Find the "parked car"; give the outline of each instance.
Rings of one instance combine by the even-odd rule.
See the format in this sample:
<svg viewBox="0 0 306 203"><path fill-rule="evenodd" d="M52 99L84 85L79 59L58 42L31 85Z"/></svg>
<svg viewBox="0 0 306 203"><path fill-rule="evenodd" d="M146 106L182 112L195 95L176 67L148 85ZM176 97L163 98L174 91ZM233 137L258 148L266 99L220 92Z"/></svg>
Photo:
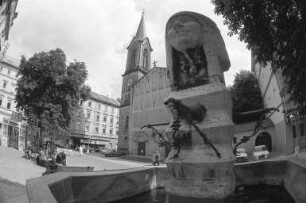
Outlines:
<svg viewBox="0 0 306 203"><path fill-rule="evenodd" d="M120 151L112 150L108 152L106 152L103 154L107 157L117 157L122 156L127 154L125 153Z"/></svg>
<svg viewBox="0 0 306 203"><path fill-rule="evenodd" d="M113 150L110 149L104 148L100 150L102 154L106 155L106 154L111 152Z"/></svg>
<svg viewBox="0 0 306 203"><path fill-rule="evenodd" d="M239 148L238 150L237 148L236 158L236 162L238 163L243 162L247 162L248 160L248 156L245 149L243 148Z"/></svg>
<svg viewBox="0 0 306 203"><path fill-rule="evenodd" d="M260 146L256 146L254 147L253 156L254 160L265 159L269 158L270 156L269 152L266 146L264 145L258 145Z"/></svg>
<svg viewBox="0 0 306 203"><path fill-rule="evenodd" d="M98 147L94 147L94 152L100 152L102 150Z"/></svg>
<svg viewBox="0 0 306 203"><path fill-rule="evenodd" d="M86 153L88 148L89 152L94 152L95 150L95 148L88 146L85 147Z"/></svg>

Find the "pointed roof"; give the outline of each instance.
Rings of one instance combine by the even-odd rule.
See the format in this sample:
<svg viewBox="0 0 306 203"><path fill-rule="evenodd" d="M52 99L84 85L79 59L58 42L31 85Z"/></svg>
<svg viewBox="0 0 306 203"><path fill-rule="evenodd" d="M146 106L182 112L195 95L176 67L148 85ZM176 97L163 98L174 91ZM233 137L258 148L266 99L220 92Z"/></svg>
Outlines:
<svg viewBox="0 0 306 203"><path fill-rule="evenodd" d="M141 20L138 27L136 35L136 38L139 40L144 40L142 39L146 38L146 33L144 19L144 12L142 12L142 15Z"/></svg>

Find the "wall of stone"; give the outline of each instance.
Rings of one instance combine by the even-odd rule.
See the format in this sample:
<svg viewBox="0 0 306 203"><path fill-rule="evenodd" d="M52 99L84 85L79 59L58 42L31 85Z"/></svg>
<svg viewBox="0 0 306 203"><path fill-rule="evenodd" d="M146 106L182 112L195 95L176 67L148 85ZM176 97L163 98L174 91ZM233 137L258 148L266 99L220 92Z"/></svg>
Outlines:
<svg viewBox="0 0 306 203"><path fill-rule="evenodd" d="M283 185L297 203L305 203L306 197L306 193L303 191L306 191L306 169L304 163L304 166L294 162L286 160L281 160L277 161L273 161L251 162L247 164L241 164L235 165L234 169L236 178L236 186L246 186L263 184L274 185Z"/></svg>
<svg viewBox="0 0 306 203"><path fill-rule="evenodd" d="M107 202L125 198L159 187L164 187L169 177L168 171L166 167L150 168L141 167L133 169L112 171L86 172L80 173L76 172L72 173L57 173L33 179L27 180L27 190L30 203L35 203L78 202L85 201L96 202ZM306 197L305 189L306 187L306 165L298 162L293 156L290 160L268 160L235 165L234 170L236 178L236 186L245 186L262 184L277 185L283 185L291 195L297 203L305 203Z"/></svg>
<svg viewBox="0 0 306 203"><path fill-rule="evenodd" d="M27 188L29 200L30 203L54 203L59 202L63 203L74 202L97 202L101 203L106 202L110 202L130 197L153 189L157 187L164 187L168 176L168 172L166 168L149 168L139 167L141 168L111 171L88 172L78 173L80 172L68 173L57 173L33 179L27 181Z"/></svg>
<svg viewBox="0 0 306 203"><path fill-rule="evenodd" d="M119 127L118 144L118 150L126 151L127 153L128 149L128 138L129 132L128 134L130 122L130 106L124 106L126 107L121 107L119 113Z"/></svg>
<svg viewBox="0 0 306 203"><path fill-rule="evenodd" d="M140 155L151 159L153 152L159 151L162 159L165 157L165 152L164 148L160 148L156 142L152 138L152 130L141 130L140 128L145 125L150 124L166 123L170 122L170 115L169 110L165 107L164 103L165 99L169 96L170 91L169 82L166 72L167 70L163 68L156 67L151 69L149 73L140 80L134 87L133 100L131 116L131 126L129 144L129 150L130 154L134 156L138 156L138 142L145 142L145 151L143 155ZM162 126L157 126L159 132L163 132L168 125Z"/></svg>

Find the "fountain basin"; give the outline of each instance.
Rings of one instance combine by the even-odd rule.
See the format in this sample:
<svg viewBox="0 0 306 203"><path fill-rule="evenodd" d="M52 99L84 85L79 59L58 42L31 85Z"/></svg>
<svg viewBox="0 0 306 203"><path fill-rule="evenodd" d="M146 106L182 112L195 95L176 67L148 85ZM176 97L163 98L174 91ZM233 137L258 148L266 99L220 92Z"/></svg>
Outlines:
<svg viewBox="0 0 306 203"><path fill-rule="evenodd" d="M264 202L275 203L293 203L295 202L290 195L283 186L261 185L241 187L236 188L235 195L228 197L224 199L208 199L189 197L174 196L167 194L164 188L155 189L151 191L147 192L125 199L113 202L116 203L136 203L134 202L155 203L157 202L162 203L172 202L179 203L230 203L260 203Z"/></svg>
<svg viewBox="0 0 306 203"><path fill-rule="evenodd" d="M33 179L27 180L27 190L30 203L38 203L49 202L47 203L64 202L70 203L79 202L111 202L130 197L158 188L164 187L169 176L167 168L163 167L142 167L133 169L110 171L80 172L61 172ZM265 160L258 162L252 162L234 165L234 170L236 178L236 187L247 186L252 186L262 184L284 186L296 203L300 203L305 202L306 198L306 183L306 167L290 160Z"/></svg>

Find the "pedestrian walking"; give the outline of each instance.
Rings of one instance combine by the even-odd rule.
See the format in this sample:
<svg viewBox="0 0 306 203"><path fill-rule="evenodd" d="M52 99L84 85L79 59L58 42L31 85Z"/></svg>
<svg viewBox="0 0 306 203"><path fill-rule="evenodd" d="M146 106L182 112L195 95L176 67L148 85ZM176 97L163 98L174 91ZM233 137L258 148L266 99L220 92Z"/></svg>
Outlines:
<svg viewBox="0 0 306 203"><path fill-rule="evenodd" d="M80 144L79 149L80 155L83 155L83 146L81 145Z"/></svg>

